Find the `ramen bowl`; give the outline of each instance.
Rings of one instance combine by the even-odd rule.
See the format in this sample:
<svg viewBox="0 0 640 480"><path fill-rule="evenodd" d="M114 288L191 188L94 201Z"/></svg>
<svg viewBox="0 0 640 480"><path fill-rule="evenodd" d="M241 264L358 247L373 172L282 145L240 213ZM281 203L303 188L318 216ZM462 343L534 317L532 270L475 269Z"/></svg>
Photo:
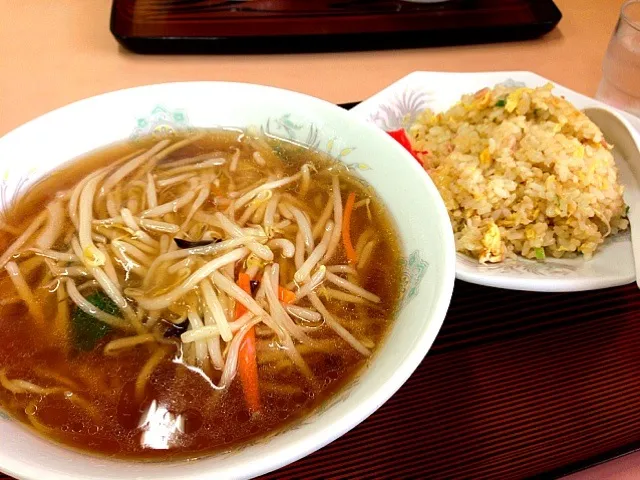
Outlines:
<svg viewBox="0 0 640 480"><path fill-rule="evenodd" d="M67 448L44 438L0 410L0 470L21 479L163 479L248 478L274 470L313 452L344 434L369 416L396 392L418 366L430 348L444 320L453 289L455 256L454 242L446 209L428 175L398 143L383 132L330 103L297 93L258 85L211 82L193 82L154 85L113 92L80 101L44 115L16 129L0 139L1 176L0 209L4 209L27 188L70 160L96 149L119 141L152 135L160 137L200 128L233 127L253 127L261 129L268 135L283 138L322 152L345 164L351 172L373 188L395 221L402 250L402 290L394 321L387 337L359 374L307 416L273 433L232 449L189 461L144 462L100 456Z"/></svg>

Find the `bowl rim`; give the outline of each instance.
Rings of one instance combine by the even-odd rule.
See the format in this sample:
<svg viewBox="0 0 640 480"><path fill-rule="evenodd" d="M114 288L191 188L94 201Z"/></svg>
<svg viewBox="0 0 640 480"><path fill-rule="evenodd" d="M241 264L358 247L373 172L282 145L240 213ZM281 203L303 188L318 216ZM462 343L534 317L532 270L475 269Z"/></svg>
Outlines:
<svg viewBox="0 0 640 480"><path fill-rule="evenodd" d="M347 409L339 418L317 428L305 435L304 441L293 442L263 456L260 462L251 463L241 475L251 477L270 472L296 461L314 452L340 437L361 423L387 401L410 377L429 351L444 321L452 296L455 277L455 243L446 208L429 176L405 149L384 132L360 118L325 100L296 91L253 83L217 81L188 81L150 84L115 90L78 100L43 114L19 126L0 137L0 146L22 130L36 128L38 124L69 110L124 93L154 89L184 89L195 85L214 88L248 88L275 92L289 96L292 104L298 99L322 110L319 115L329 115L331 110L365 131L368 136L376 137L397 153L396 161L403 161L420 179L420 189L428 192L436 200L427 213L435 217L443 228L440 233L444 241L443 249L444 254L440 261L441 274L434 291L434 304L429 324L422 317L422 328L411 349L397 361L397 368L387 381L366 397L365 401L356 408ZM45 465L30 463L28 457L12 458L0 451L0 469L17 478L39 479L45 477L53 480L73 477L77 472L52 473ZM211 476L210 471L201 473L178 475L182 480L203 480ZM85 453L46 439L64 451ZM92 475L82 477L89 480L118 477L106 477ZM134 463L126 460L116 460L120 464ZM95 455L87 454L89 458L102 458ZM361 375L368 373L366 368ZM159 465L164 462L152 462Z"/></svg>

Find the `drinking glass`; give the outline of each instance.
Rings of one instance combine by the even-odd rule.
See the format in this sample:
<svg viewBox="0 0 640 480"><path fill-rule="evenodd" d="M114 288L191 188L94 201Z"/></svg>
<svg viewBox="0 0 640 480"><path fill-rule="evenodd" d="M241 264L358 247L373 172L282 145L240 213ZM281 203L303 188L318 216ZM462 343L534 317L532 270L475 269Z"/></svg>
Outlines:
<svg viewBox="0 0 640 480"><path fill-rule="evenodd" d="M602 68L603 76L596 95L597 99L640 117L640 0L627 0L622 6L619 19L612 37L608 46Z"/></svg>

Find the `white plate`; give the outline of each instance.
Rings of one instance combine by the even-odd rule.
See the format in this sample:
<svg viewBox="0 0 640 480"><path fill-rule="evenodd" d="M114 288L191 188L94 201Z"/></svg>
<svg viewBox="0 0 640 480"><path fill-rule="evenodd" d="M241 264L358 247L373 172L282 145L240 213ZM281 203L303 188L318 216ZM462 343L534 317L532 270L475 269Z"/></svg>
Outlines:
<svg viewBox="0 0 640 480"><path fill-rule="evenodd" d="M483 265L463 254L457 253L456 274L457 278L473 283L509 289L537 291L568 291L591 290L626 284L635 281L634 261L629 231L608 239L598 250L592 259L586 262L583 258L569 259L547 259L544 263L523 259L507 260L499 264ZM418 113L427 108L437 111L444 111L458 101L463 94L474 92L485 87L492 87L499 83L509 83L534 87L554 83L554 94L563 96L580 109L591 106L598 106L615 110L598 101L556 84L545 78L530 72L494 72L472 73L414 72L396 82L352 109L352 113L387 131L409 126ZM639 188L621 155L616 151L614 155L620 171L620 180L627 190L640 193ZM619 111L637 129L640 133L640 119Z"/></svg>

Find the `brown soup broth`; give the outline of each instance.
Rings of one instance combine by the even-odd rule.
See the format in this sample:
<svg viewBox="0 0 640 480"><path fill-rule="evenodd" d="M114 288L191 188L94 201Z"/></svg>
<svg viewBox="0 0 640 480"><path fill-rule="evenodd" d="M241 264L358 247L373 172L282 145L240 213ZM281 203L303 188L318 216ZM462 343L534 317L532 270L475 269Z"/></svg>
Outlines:
<svg viewBox="0 0 640 480"><path fill-rule="evenodd" d="M221 374L209 367L200 369L187 366L183 360L192 353L177 341L172 344L145 343L109 356L102 351L108 342L124 335L113 329L88 351L76 348L67 323L60 326L56 311L66 302L70 318L77 307L67 299L57 299L44 263L30 269L25 262L34 256L23 249L16 259L39 307L45 312L44 325L32 316L24 302L16 301L17 292L4 269L0 273L0 370L9 380L22 380L56 392L22 393L0 386L0 404L7 412L47 437L68 446L100 454L122 458L163 460L196 457L232 448L258 436L269 434L304 416L333 395L362 369L367 360L326 326L321 326L309 334L323 346L317 349L295 343L314 376L307 380L279 349L276 338L261 323L256 327L258 374L262 407L259 414L251 414L245 404L238 374L224 393L213 389L208 378L217 383ZM351 221L351 235L353 246L367 229L374 229L370 238L377 240L369 263L358 272L359 285L382 298L378 305L358 304L329 299L323 289L341 290L325 281L317 291L327 307L346 329L375 353L390 326L400 291L400 248L393 222L373 192L342 167L325 156L280 140L268 139L257 146L235 131L209 131L203 138L167 156L160 165L214 151L228 162L238 148L242 159L233 178L220 175L219 185L211 193L211 198L267 180L264 170L250 161L252 150L261 149L267 168L287 176L298 172L304 163L311 163L316 171L306 196L299 196L297 183L278 190L305 204L313 225L331 199L331 174L339 173L343 207L349 193L355 190L357 201L369 199L369 203L354 209ZM65 165L26 192L0 219L21 233L58 193L71 189L90 172L137 150L155 145L158 139L148 138L105 148ZM161 347L167 352L151 373L141 399L135 396L136 380L148 360ZM140 288L141 280L117 267L123 288ZM290 283L296 270L292 258L280 271L281 284ZM0 229L0 255L18 237ZM348 264L341 240L332 265ZM51 249L70 251L63 234ZM213 213L218 207L212 198L201 209ZM93 216L109 216L96 203ZM174 194L158 190L158 194L165 201ZM295 244L295 231L290 228L289 237ZM186 216L187 206L174 215ZM163 316L157 325L169 325ZM307 299L299 305L311 307ZM65 211L65 222L71 222Z"/></svg>

